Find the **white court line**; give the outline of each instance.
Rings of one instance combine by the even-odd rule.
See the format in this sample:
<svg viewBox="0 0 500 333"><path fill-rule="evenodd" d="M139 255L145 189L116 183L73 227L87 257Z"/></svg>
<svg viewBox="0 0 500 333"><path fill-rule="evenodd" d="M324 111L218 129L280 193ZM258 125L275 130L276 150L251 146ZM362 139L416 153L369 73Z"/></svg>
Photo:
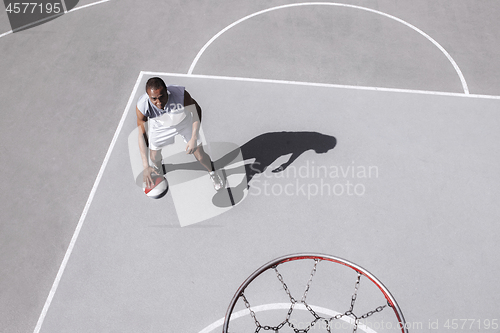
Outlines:
<svg viewBox="0 0 500 333"><path fill-rule="evenodd" d="M290 309L291 303L271 303L273 304L268 304L256 306L252 306L252 310L256 313L264 311L274 310L281 309ZM333 317L341 313L325 308L312 305L311 306L316 313L322 314L326 315L330 317ZM224 318L221 318L203 329L198 333L209 333L216 329L224 324ZM236 319L250 314L247 308L234 313L231 316L230 322ZM377 332L362 323L358 324L358 328L368 333L375 333ZM343 321L352 325L354 324L354 320L350 317L344 317L339 318ZM301 303L296 304L294 309L308 311L306 307Z"/></svg>
<svg viewBox="0 0 500 333"><path fill-rule="evenodd" d="M319 87L338 88L375 91L394 92L419 94L445 96L462 97L485 99L492 99L499 100L500 96L490 95L471 94L430 91L392 88L361 86L342 85L338 84L319 83L299 81L280 80L237 77L219 76L213 75L191 74L156 72L151 72L145 71L141 73L146 75L167 76L208 79L251 82L266 83L313 86Z"/></svg>
<svg viewBox="0 0 500 333"><path fill-rule="evenodd" d="M422 35L437 47L447 58L453 66L459 77L465 94L469 94L469 90L464 77L459 67L449 53L438 43L432 38L421 30L405 21L396 17L383 12L364 7L346 4L323 2L309 2L305 3L300 3L277 6L254 13L244 17L234 22L223 29L209 40L198 53L192 63L188 71L188 74L192 74L193 70L201 56L212 43L225 32L232 28L238 24L256 16L272 11L292 7L317 5L338 6L353 8L362 10L378 14L387 17L405 25Z"/></svg>
<svg viewBox="0 0 500 333"><path fill-rule="evenodd" d="M112 152L122 128L127 115L127 112L133 101L133 99L136 93L143 75L142 71L137 79L134 87L114 135L97 176L89 196L71 240L50 291L33 333L38 333L40 330L57 289L62 276L66 267L83 224L97 189Z"/></svg>
<svg viewBox="0 0 500 333"><path fill-rule="evenodd" d="M74 8L69 11L66 10L66 6L64 1L62 1L64 10L64 13L58 13L58 14L47 17L34 22L29 23L23 26L18 28L18 30L20 30L25 29L51 19L61 16L66 13L72 12L77 10L85 8L99 4L110 1L111 0L102 0L97 2L88 4L83 6L77 7ZM0 38L13 33L13 29L4 33L0 34Z"/></svg>
<svg viewBox="0 0 500 333"><path fill-rule="evenodd" d="M103 3L110 1L111 0L100 0L102 1L98 1L94 3L92 3L85 5L77 7L74 8L67 12L71 12L85 8L86 8Z"/></svg>
<svg viewBox="0 0 500 333"><path fill-rule="evenodd" d="M0 34L0 38L1 38L12 33L14 31L11 30L9 31L8 31L4 33Z"/></svg>

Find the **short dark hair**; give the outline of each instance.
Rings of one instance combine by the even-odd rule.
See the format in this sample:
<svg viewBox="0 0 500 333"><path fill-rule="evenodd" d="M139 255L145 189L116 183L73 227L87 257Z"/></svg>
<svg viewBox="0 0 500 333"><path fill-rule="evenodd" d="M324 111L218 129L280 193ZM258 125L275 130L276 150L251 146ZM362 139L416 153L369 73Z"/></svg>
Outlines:
<svg viewBox="0 0 500 333"><path fill-rule="evenodd" d="M146 92L147 92L152 89L155 90L162 88L165 88L165 91L167 88L165 83L161 78L157 77L153 77L148 80L146 84Z"/></svg>

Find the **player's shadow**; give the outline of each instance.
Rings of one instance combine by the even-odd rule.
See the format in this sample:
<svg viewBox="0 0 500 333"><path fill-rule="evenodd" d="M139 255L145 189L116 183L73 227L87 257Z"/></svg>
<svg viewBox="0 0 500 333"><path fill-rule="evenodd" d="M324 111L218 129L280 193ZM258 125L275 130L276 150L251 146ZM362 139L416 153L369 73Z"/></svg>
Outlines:
<svg viewBox="0 0 500 333"><path fill-rule="evenodd" d="M319 154L325 153L336 147L337 141L335 137L315 132L271 132L262 134L252 139L240 147L234 149L220 158L213 161L215 168L222 171L226 178L232 175L241 174L246 175L240 183L236 185L230 183L227 189L216 193L212 200L214 205L221 208L233 206L243 200L246 191L250 188L253 177L264 172L269 166L279 158L283 156L290 155L287 161L272 170L273 173L283 172L300 156L305 152L311 150ZM197 160L192 162L178 163L173 164L169 163L163 164L163 171L165 174L177 170L205 170ZM244 166L240 166L243 159ZM182 180L177 180L177 182L182 182Z"/></svg>
<svg viewBox="0 0 500 333"><path fill-rule="evenodd" d="M219 207L228 207L236 204L244 199L244 191L250 188L252 179L255 175L263 173L272 163L282 156L290 155L287 161L272 170L273 173L283 172L301 155L305 152L311 150L319 154L325 153L336 147L337 141L335 137L315 132L272 132L262 134L252 139L237 149L235 149L214 162L216 169L223 169L227 177L234 174L245 173L246 177L241 183L235 186L229 183L228 191L231 198L231 202L228 202L226 193L218 192L212 200L214 204ZM240 167L231 167L231 164L238 160L237 157L241 153L244 164L244 168Z"/></svg>

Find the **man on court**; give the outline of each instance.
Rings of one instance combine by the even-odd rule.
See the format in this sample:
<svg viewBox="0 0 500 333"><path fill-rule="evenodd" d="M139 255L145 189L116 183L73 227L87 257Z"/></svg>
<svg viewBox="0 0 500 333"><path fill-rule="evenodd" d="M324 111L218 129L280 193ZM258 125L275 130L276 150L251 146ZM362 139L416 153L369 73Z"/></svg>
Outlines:
<svg viewBox="0 0 500 333"><path fill-rule="evenodd" d="M201 108L198 104L182 86L171 85L167 86L161 78L155 77L149 79L146 84L146 93L139 97L136 107L137 121L139 132L139 145L143 166L143 181L149 188L153 183L152 174L163 175L161 148L173 144L176 136L180 134L186 144L185 152L193 155L209 173L215 189L219 192L224 186L224 182L214 169L211 159L203 148L199 133L201 118ZM151 164L150 167L147 152L149 147ZM145 124L148 120L148 133L146 133Z"/></svg>

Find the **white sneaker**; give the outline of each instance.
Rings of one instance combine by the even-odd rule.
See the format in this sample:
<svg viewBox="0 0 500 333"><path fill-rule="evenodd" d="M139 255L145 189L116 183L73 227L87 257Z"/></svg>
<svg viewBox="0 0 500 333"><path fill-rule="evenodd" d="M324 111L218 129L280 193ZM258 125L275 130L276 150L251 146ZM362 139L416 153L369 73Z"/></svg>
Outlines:
<svg viewBox="0 0 500 333"><path fill-rule="evenodd" d="M209 173L211 179L215 190L218 191L224 188L225 187L225 183L222 179L217 172L212 171L212 172Z"/></svg>

